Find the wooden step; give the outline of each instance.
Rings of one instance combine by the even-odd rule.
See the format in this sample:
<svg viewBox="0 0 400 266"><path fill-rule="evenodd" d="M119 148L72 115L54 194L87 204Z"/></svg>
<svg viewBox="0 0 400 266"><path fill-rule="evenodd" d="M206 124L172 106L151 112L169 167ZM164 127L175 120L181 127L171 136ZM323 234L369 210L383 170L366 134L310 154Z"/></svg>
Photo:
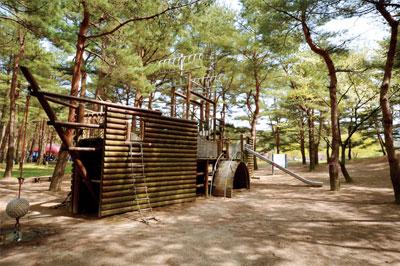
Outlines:
<svg viewBox="0 0 400 266"><path fill-rule="evenodd" d="M71 122L53 121L55 122L48 121L47 124L50 125L58 125L63 127L72 128L101 128L102 126L98 124L91 124L83 123Z"/></svg>
<svg viewBox="0 0 400 266"><path fill-rule="evenodd" d="M101 148L93 147L69 147L68 149L71 151L76 151L80 152L81 150L81 152L96 151L101 150Z"/></svg>

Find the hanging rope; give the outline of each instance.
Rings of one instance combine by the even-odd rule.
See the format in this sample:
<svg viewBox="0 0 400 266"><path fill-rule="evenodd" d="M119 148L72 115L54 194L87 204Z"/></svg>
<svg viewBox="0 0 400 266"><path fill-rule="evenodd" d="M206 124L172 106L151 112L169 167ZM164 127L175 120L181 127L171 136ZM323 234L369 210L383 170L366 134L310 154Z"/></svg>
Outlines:
<svg viewBox="0 0 400 266"><path fill-rule="evenodd" d="M20 197L22 184L23 182L22 174L23 176L23 168L25 152L26 142L27 124L28 117L29 103L30 99L30 95L28 94L26 97L26 104L25 117L24 134L22 150L20 166L19 186L18 196L18 200Z"/></svg>
<svg viewBox="0 0 400 266"><path fill-rule="evenodd" d="M20 226L19 219L25 215L28 212L29 208L29 203L27 200L23 199L20 198L23 181L24 179L22 178L23 172L23 166L25 153L26 141L27 122L30 96L29 93L26 97L25 123L24 128L24 134L22 151L21 155L20 170L20 174L18 179L19 185L18 194L18 198L10 201L7 205L6 210L7 214L11 217L16 219L15 228L19 230Z"/></svg>

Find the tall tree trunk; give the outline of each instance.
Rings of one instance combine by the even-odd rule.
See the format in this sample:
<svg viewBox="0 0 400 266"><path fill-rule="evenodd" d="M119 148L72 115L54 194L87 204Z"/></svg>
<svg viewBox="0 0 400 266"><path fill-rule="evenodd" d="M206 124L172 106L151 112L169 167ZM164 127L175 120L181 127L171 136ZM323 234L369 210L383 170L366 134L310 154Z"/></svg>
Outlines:
<svg viewBox="0 0 400 266"><path fill-rule="evenodd" d="M302 164L305 165L306 165L306 161L305 146L305 134L304 129L305 125L304 121L301 121L300 136L300 148L302 159Z"/></svg>
<svg viewBox="0 0 400 266"><path fill-rule="evenodd" d="M339 163L340 165L341 171L347 183L352 183L353 181L348 172L345 164L346 162L346 148L350 139L351 138L347 138L344 143L341 138L341 136L340 126L339 126L339 130L341 153L341 159ZM340 124L338 120L338 125L341 125ZM349 131L349 137L351 133Z"/></svg>
<svg viewBox="0 0 400 266"><path fill-rule="evenodd" d="M53 136L52 128L50 126L49 128L48 134L49 138L49 149L48 156L47 160L50 161L52 154L52 148L54 134Z"/></svg>
<svg viewBox="0 0 400 266"><path fill-rule="evenodd" d="M251 130L251 138L253 142L254 148L255 151L256 149L256 130L257 124L259 117L260 108L259 101L261 89L261 85L258 71L257 66L258 61L257 58L258 56L256 52L254 52L253 57L253 72L255 83L255 95L253 96L255 108L253 114L252 113ZM248 99L247 103L249 110L250 111L251 111L251 107L250 102ZM257 166L255 165L254 166L256 171ZM254 158L256 159L255 155Z"/></svg>
<svg viewBox="0 0 400 266"><path fill-rule="evenodd" d="M352 160L352 143L351 138L348 143L348 160Z"/></svg>
<svg viewBox="0 0 400 266"><path fill-rule="evenodd" d="M79 85L85 47L86 37L86 33L89 26L89 13L86 7L86 3L84 1L82 2L84 10L83 14L84 16L82 21L80 25L80 30L78 35L77 46L73 71L70 96L77 96L79 91ZM68 152L64 146L64 149L60 150L58 158L53 174L49 188L50 191L57 191L60 189L65 170L67 163L68 156ZM69 108L68 122L72 122L75 121L75 109ZM67 137L71 140L73 135L73 131L74 130L70 129L65 132ZM70 103L76 105L76 101L71 99Z"/></svg>
<svg viewBox="0 0 400 266"><path fill-rule="evenodd" d="M106 73L100 70L98 80L98 85L96 87L95 95L94 99L97 100L98 98L102 93L104 86L102 84L102 80L106 77ZM93 111L97 112L100 111L100 106L98 104L94 104L93 109Z"/></svg>
<svg viewBox="0 0 400 266"><path fill-rule="evenodd" d="M330 191L336 191L340 190L340 184L338 168L339 162L339 156L340 138L338 120L338 112L337 89L337 79L335 67L333 62L328 52L316 45L313 41L311 37L311 33L306 22L306 15L304 9L301 16L303 32L307 43L311 50L315 53L321 56L324 60L329 72L330 81L329 88L330 105L331 113L332 142L331 145L332 153L330 157L329 165L330 187Z"/></svg>
<svg viewBox="0 0 400 266"><path fill-rule="evenodd" d="M315 146L315 164L316 166L319 165L319 147L321 139L322 132L323 126L323 114L324 113L320 112L319 121L318 133L317 138L316 137L314 148Z"/></svg>
<svg viewBox="0 0 400 266"><path fill-rule="evenodd" d="M6 98L7 99L9 98L9 94L10 90L8 86L6 89L6 91L4 97L5 100L3 106L2 107L0 122L0 143L2 143L2 141L6 131L6 121L5 123L7 112L8 106ZM7 85L9 85L9 82L7 82ZM1 147L1 144L0 145Z"/></svg>
<svg viewBox="0 0 400 266"><path fill-rule="evenodd" d="M4 177L11 177L14 162L15 146L15 118L16 100L17 76L18 78L19 64L21 59L24 53L24 47L25 49L24 42L25 41L21 27L18 31L18 41L20 45L18 54L15 56L13 68L13 73L11 82L10 95L10 109L9 130L8 147L6 163L6 168L4 173Z"/></svg>
<svg viewBox="0 0 400 266"><path fill-rule="evenodd" d="M329 164L330 158L330 147L328 144L326 147L326 156L327 160L326 158L328 164Z"/></svg>
<svg viewBox="0 0 400 266"><path fill-rule="evenodd" d="M380 127L379 129L378 120L376 114L375 114L373 118L375 126L376 133L381 149L382 152L385 157L386 155L385 144L381 136Z"/></svg>
<svg viewBox="0 0 400 266"><path fill-rule="evenodd" d="M28 162L32 162L33 160L33 153L36 143L36 141L39 135L40 123L40 121L37 121L36 124L35 129L33 133L32 141L30 147L30 155L27 161Z"/></svg>
<svg viewBox="0 0 400 266"><path fill-rule="evenodd" d="M4 159L5 159L5 155L6 151L7 143L9 135L9 123L7 123L5 133L3 137L2 143L0 149L0 163L3 163Z"/></svg>
<svg viewBox="0 0 400 266"><path fill-rule="evenodd" d="M37 165L41 165L43 164L43 160L47 144L46 141L47 140L46 135L47 128L46 125L46 120L44 119L42 119L42 123L40 132L39 147L38 154L38 158L36 163Z"/></svg>
<svg viewBox="0 0 400 266"><path fill-rule="evenodd" d="M49 190L52 191L59 191L61 188L62 181L65 173L65 169L67 165L68 159L68 151L65 150L65 147L62 143L57 159L57 163L55 164L60 166L54 169L53 175L50 183Z"/></svg>
<svg viewBox="0 0 400 266"><path fill-rule="evenodd" d="M253 170L258 170L257 157L258 156L253 156ZM254 141L256 142L253 142L253 148L255 152L256 150L257 139L256 137Z"/></svg>
<svg viewBox="0 0 400 266"><path fill-rule="evenodd" d="M314 110L307 109L307 117L309 136L309 160L310 158L309 170L311 171L315 170L315 144L314 131L315 133L314 124Z"/></svg>
<svg viewBox="0 0 400 266"><path fill-rule="evenodd" d="M275 130L276 132L276 150L277 154L280 154L280 127L278 123Z"/></svg>
<svg viewBox="0 0 400 266"><path fill-rule="evenodd" d="M380 103L382 111L382 118L387 156L390 170L390 176L394 191L395 202L400 205L400 166L398 158L396 156L393 137L393 116L390 104L388 93L390 85L393 67L396 53L399 29L399 21L395 20L387 10L384 4L386 1L379 1L376 5L377 9L390 25L391 29L391 34L389 48L385 68L383 80L380 89Z"/></svg>
<svg viewBox="0 0 400 266"><path fill-rule="evenodd" d="M153 93L152 91L149 96L149 101L148 108L149 110L153 110L153 103L155 95L154 91Z"/></svg>
<svg viewBox="0 0 400 266"><path fill-rule="evenodd" d="M348 172L345 164L346 160L346 143L342 143L341 146L341 158L340 163L341 171L343 175L344 176L347 183L352 183L353 181L353 180L350 176Z"/></svg>
<svg viewBox="0 0 400 266"><path fill-rule="evenodd" d="M22 135L22 133L23 123L19 123L20 125L18 126L17 135L16 148L15 153L16 163L19 163L21 158L20 157L20 146Z"/></svg>

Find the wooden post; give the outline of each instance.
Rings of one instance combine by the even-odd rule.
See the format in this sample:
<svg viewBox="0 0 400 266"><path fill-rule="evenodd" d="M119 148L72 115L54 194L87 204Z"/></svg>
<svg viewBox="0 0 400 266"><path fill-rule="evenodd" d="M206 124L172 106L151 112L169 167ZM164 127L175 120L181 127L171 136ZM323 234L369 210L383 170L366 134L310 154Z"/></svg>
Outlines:
<svg viewBox="0 0 400 266"><path fill-rule="evenodd" d="M218 157L220 153L221 155L223 148L223 142L222 140L218 140L217 143L217 155Z"/></svg>
<svg viewBox="0 0 400 266"><path fill-rule="evenodd" d="M204 179L205 184L204 185L205 193L205 197L208 198L209 196L209 188L208 179L209 177L208 172L209 160L205 160L204 173L205 178Z"/></svg>
<svg viewBox="0 0 400 266"><path fill-rule="evenodd" d="M32 90L32 95L37 97L38 101L39 101L50 120L53 123L58 120L52 109L47 101L44 96L44 95L36 81L30 72L26 67L20 67L20 68L28 82L30 83ZM90 179L88 178L86 169L80 159L78 153L69 150L69 153L71 156L79 173L83 178L93 198L98 202L98 198L95 192ZM70 138L68 138L63 129L60 125L54 124L54 127L56 131L64 145L68 148L73 146Z"/></svg>
<svg viewBox="0 0 400 266"><path fill-rule="evenodd" d="M72 201L73 199L72 206L72 213L74 214L78 214L79 212L79 198L80 194L81 176L77 168L75 166L74 171L74 181L73 192ZM84 118L84 105L83 103L79 103L77 113L76 120L77 124L83 122ZM74 129L76 130L75 137L75 141L74 139L76 146L77 146L79 139L79 135L81 134L82 130L78 129Z"/></svg>
<svg viewBox="0 0 400 266"><path fill-rule="evenodd" d="M126 140L129 141L130 141L131 131L131 126L130 122L127 121L126 124Z"/></svg>
<svg viewBox="0 0 400 266"><path fill-rule="evenodd" d="M188 76L188 83L187 87L186 102L186 119L190 120L190 107L191 101L190 103L191 95L191 74L189 71Z"/></svg>
<svg viewBox="0 0 400 266"><path fill-rule="evenodd" d="M171 97L171 117L174 117L175 115L175 108L176 104L175 93L176 88L175 87L175 79L172 79Z"/></svg>
<svg viewBox="0 0 400 266"><path fill-rule="evenodd" d="M230 138L228 138L226 144L226 157L229 161L230 153Z"/></svg>
<svg viewBox="0 0 400 266"><path fill-rule="evenodd" d="M203 131L204 115L204 101L199 102L201 103L200 108L200 116L199 131L201 132Z"/></svg>
<svg viewBox="0 0 400 266"><path fill-rule="evenodd" d="M145 133L145 123L143 119L141 117L140 122L140 137L142 140L146 137L144 135Z"/></svg>
<svg viewBox="0 0 400 266"><path fill-rule="evenodd" d="M216 115L217 117L217 112L216 108L217 106L217 102L216 98L217 98L216 94L217 94L215 89L214 93L213 106L213 139L215 142L216 138L216 134L217 126L216 124L217 120Z"/></svg>
<svg viewBox="0 0 400 266"><path fill-rule="evenodd" d="M206 102L205 115L205 120L207 127L207 139L209 139L210 125L209 123L210 119L210 103L208 102Z"/></svg>

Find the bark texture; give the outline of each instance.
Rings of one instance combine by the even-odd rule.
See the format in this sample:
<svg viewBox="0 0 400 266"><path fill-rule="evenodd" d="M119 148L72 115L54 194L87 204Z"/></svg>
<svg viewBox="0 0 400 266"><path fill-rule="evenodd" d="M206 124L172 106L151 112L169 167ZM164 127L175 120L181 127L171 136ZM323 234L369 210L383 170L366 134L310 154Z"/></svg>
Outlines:
<svg viewBox="0 0 400 266"><path fill-rule="evenodd" d="M331 121L332 135L331 148L332 152L330 156L329 163L330 189L332 191L337 191L340 189L339 172L338 166L339 162L339 155L340 139L338 119L338 111L337 88L337 79L335 67L333 62L328 52L316 45L312 39L310 31L306 22L306 15L305 11L302 12L301 21L302 27L305 38L308 45L313 52L321 56L325 62L329 73L330 80L329 89Z"/></svg>
<svg viewBox="0 0 400 266"><path fill-rule="evenodd" d="M399 21L395 20L393 16L388 12L385 5L385 1L381 0L375 4L376 8L389 24L391 29L391 35L383 79L380 88L380 103L382 111L382 121L385 139L385 144L390 171L390 176L394 191L395 202L400 205L400 167L398 158L396 156L393 135L393 117L388 92L389 91L392 73L397 47L399 28Z"/></svg>
<svg viewBox="0 0 400 266"><path fill-rule="evenodd" d="M4 173L4 177L11 177L13 167L14 163L15 145L15 123L16 101L16 96L17 80L19 68L19 64L22 57L24 53L25 47L25 38L23 35L22 29L19 29L18 34L19 49L18 54L14 57L13 73L11 82L10 95L10 108L9 129L8 148L7 153L6 164L6 168Z"/></svg>

